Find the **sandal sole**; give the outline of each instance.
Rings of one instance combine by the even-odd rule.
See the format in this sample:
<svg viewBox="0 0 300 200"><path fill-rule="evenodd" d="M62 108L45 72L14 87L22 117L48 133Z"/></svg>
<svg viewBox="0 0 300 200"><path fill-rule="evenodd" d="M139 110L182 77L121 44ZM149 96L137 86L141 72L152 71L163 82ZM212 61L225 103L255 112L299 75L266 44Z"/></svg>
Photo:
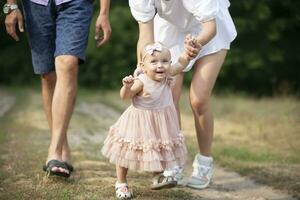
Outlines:
<svg viewBox="0 0 300 200"><path fill-rule="evenodd" d="M169 181L171 182L156 184L154 187L152 184L151 189L154 190L158 190L162 189L171 188L177 186L177 181Z"/></svg>

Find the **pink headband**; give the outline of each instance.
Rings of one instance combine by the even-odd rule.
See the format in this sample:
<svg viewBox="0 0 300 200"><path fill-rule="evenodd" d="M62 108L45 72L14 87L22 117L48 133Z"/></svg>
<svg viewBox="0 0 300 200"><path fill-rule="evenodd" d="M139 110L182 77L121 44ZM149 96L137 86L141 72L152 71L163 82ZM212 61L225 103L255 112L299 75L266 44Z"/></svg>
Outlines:
<svg viewBox="0 0 300 200"><path fill-rule="evenodd" d="M163 48L163 46L159 43L153 43L155 44L151 44L147 45L144 49L144 53L145 51L143 58L142 56L142 61L144 60L147 54L151 55L155 52L153 51L157 51L161 52Z"/></svg>

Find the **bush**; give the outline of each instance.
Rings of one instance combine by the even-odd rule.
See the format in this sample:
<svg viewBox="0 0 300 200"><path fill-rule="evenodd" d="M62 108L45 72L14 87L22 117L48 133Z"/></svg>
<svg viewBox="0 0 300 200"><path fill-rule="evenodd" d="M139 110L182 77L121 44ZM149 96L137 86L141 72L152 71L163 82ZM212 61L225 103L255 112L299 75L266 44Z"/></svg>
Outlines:
<svg viewBox="0 0 300 200"><path fill-rule="evenodd" d="M300 17L298 13L300 9L300 2L289 0L281 1L277 0L245 1L232 0L230 10L237 28L238 36L232 45L220 74L216 86L216 91L237 91L257 95L295 94L300 96L300 58L297 53L300 52L298 34L300 31ZM94 35L94 27L95 21L98 11L95 12L92 24L87 53L87 60L86 64L80 67L80 71L79 80L81 85L90 87L111 88L119 88L120 86L122 77L133 72L136 64L136 44L138 36L138 28L136 23L130 13L127 1L118 2L112 1L110 17L113 32L109 43L99 49L95 48ZM31 83L38 78L31 73L33 72L30 61L30 51L23 33L21 42L16 43L8 37L5 31L5 26L0 26L0 43L1 47L0 58L1 62L0 67L0 83L5 84L18 83L16 84ZM188 85L191 79L191 73L186 73L185 84ZM99 7L98 2L95 1L95 8ZM4 21L4 16L1 14L1 20Z"/></svg>

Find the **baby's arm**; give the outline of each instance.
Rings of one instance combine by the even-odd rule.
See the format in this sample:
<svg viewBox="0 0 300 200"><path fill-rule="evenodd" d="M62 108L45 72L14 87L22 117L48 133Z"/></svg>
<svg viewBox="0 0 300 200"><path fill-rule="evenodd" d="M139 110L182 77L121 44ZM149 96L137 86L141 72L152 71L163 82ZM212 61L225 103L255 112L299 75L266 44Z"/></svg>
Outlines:
<svg viewBox="0 0 300 200"><path fill-rule="evenodd" d="M182 72L186 67L189 63L195 56L191 56L190 54L195 52L194 51L200 52L199 51L196 47L195 49L195 39L188 35L185 40L185 49L183 53L180 56L177 62L171 66L170 70L169 72L171 76L174 76Z"/></svg>
<svg viewBox="0 0 300 200"><path fill-rule="evenodd" d="M170 70L169 71L170 75L173 76L174 76L182 72L183 70L184 69L185 69L188 64L190 60L187 58L188 57L182 54L179 58L178 61L179 62L177 62L171 66Z"/></svg>
<svg viewBox="0 0 300 200"><path fill-rule="evenodd" d="M123 85L123 86L120 91L120 96L122 100L126 100L130 99L135 95L141 91L142 91L143 87L143 83L138 79L136 79L132 76L131 75L129 76L124 77L122 81Z"/></svg>

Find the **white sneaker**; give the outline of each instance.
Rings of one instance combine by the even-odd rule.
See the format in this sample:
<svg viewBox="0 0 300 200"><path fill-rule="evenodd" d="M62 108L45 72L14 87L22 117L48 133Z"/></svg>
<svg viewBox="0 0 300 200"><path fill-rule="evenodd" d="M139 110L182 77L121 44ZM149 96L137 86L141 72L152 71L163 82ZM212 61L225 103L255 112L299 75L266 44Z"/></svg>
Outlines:
<svg viewBox="0 0 300 200"><path fill-rule="evenodd" d="M210 183L213 175L213 159L212 157L208 157L197 154L195 157L193 164L193 171L192 175L189 179L187 183L187 186L192 188L199 189L203 189L207 187Z"/></svg>
<svg viewBox="0 0 300 200"><path fill-rule="evenodd" d="M164 176L169 177L167 176L171 176L178 182L180 182L183 178L183 167L177 166L176 166L171 169L167 170L166 169L163 173Z"/></svg>

